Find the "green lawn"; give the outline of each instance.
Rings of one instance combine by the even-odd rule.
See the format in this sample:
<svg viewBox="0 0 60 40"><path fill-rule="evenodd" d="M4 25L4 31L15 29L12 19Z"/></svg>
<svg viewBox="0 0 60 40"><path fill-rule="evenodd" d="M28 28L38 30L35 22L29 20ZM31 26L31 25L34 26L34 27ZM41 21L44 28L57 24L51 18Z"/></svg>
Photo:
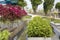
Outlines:
<svg viewBox="0 0 60 40"><path fill-rule="evenodd" d="M45 17L43 18L46 19L50 21L50 22L53 21L55 23L60 23L60 19L57 19Z"/></svg>
<svg viewBox="0 0 60 40"><path fill-rule="evenodd" d="M60 23L60 19L56 19L55 18L54 23Z"/></svg>

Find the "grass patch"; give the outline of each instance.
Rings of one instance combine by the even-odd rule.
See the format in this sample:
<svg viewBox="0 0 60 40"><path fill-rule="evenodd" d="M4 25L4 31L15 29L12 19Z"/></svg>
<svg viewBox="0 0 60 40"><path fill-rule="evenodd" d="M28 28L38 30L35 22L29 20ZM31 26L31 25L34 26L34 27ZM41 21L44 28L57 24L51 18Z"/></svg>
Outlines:
<svg viewBox="0 0 60 40"><path fill-rule="evenodd" d="M52 22L56 23L60 23L60 19L56 19Z"/></svg>
<svg viewBox="0 0 60 40"><path fill-rule="evenodd" d="M28 16L25 16L21 19L24 20L31 19L32 16L26 15Z"/></svg>
<svg viewBox="0 0 60 40"><path fill-rule="evenodd" d="M60 19L49 18L47 17L43 17L43 19L47 19L49 22L53 21L55 23L60 23Z"/></svg>

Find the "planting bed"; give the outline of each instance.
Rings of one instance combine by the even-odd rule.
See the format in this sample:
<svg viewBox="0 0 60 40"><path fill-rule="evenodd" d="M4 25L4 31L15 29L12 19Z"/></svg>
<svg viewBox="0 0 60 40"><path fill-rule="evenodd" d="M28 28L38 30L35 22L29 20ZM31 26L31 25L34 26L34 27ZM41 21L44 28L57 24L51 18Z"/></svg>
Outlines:
<svg viewBox="0 0 60 40"><path fill-rule="evenodd" d="M27 28L28 40L51 40L53 38L51 37L55 35L53 35L54 33L52 27L50 25L50 20L48 20L45 18L43 18L39 16L37 16L33 17L33 18L28 24Z"/></svg>
<svg viewBox="0 0 60 40"><path fill-rule="evenodd" d="M10 28L6 28L0 29L1 31L6 29L7 30L11 33L9 37L9 40L18 40L18 39L20 36L24 31L26 27L26 21L24 22L22 22L19 27ZM24 25L23 26L23 24L24 24Z"/></svg>

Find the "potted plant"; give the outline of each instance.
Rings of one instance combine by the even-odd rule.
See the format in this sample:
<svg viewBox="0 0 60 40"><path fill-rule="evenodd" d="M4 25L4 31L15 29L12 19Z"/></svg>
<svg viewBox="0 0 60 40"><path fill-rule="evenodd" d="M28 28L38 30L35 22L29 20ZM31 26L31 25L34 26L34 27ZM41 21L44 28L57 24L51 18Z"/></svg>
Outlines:
<svg viewBox="0 0 60 40"><path fill-rule="evenodd" d="M48 20L44 19L39 16L37 16L33 18L28 24L27 28L28 40L51 40L51 38L53 34L53 30L50 25L50 22Z"/></svg>

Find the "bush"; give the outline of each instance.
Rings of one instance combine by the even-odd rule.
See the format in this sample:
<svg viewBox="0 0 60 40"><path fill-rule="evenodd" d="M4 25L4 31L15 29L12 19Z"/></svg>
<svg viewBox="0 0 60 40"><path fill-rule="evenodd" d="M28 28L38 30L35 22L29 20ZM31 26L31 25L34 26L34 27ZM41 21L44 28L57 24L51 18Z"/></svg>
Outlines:
<svg viewBox="0 0 60 40"><path fill-rule="evenodd" d="M16 5L0 5L0 14L1 18L6 20L9 19L7 20L12 20L19 19L24 16L27 15L26 11L21 8L20 6Z"/></svg>
<svg viewBox="0 0 60 40"><path fill-rule="evenodd" d="M52 36L53 32L51 26L50 25L50 21L42 18L38 16L34 17L29 23L27 29L28 29L28 33L27 31L29 37L48 37Z"/></svg>
<svg viewBox="0 0 60 40"><path fill-rule="evenodd" d="M9 31L5 30L1 31L0 32L0 40L8 40L10 33Z"/></svg>

